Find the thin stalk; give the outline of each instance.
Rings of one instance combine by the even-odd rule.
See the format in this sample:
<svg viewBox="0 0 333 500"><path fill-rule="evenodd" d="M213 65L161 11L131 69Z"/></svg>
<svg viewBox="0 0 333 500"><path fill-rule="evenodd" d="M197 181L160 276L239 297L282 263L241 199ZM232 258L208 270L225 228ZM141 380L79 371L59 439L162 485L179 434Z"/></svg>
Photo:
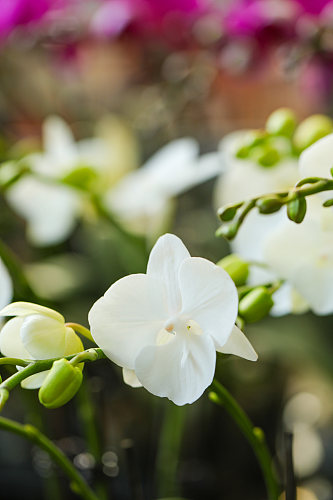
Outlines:
<svg viewBox="0 0 333 500"><path fill-rule="evenodd" d="M20 424L3 417L0 417L0 428L7 431L14 433L21 436L35 444L48 453L52 459L63 471L68 477L72 483L73 489L85 500L99 500L99 499L63 452L50 440L35 427L29 424L25 425Z"/></svg>
<svg viewBox="0 0 333 500"><path fill-rule="evenodd" d="M272 458L266 443L264 434L262 430L253 426L251 421L236 401L227 390L215 378L212 384L214 391L209 394L210 399L215 403L225 408L236 423L251 446L256 456L262 472L265 482L269 500L277 500L279 496L279 488L274 474L272 468Z"/></svg>

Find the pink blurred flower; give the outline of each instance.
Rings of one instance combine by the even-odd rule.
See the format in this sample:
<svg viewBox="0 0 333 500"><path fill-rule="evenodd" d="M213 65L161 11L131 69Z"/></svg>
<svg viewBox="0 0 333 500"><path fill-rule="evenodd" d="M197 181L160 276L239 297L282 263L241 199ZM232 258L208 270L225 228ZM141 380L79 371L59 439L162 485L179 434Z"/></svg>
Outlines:
<svg viewBox="0 0 333 500"><path fill-rule="evenodd" d="M51 11L53 11L64 5L65 0L1 0L0 19L0 38L6 38L13 30L19 26L25 26L37 23Z"/></svg>

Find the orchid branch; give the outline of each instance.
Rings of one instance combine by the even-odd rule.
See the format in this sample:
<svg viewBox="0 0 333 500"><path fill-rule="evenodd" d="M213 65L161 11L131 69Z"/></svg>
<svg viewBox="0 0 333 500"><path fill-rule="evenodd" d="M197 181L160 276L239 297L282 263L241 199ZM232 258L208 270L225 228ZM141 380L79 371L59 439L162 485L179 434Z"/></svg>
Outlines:
<svg viewBox="0 0 333 500"><path fill-rule="evenodd" d="M272 467L272 458L266 443L264 434L262 430L256 427L254 427L251 421L236 401L227 390L215 378L212 384L214 390L208 394L211 401L225 408L236 423L251 446L256 456L264 477L269 500L277 500L279 496L279 489Z"/></svg>
<svg viewBox="0 0 333 500"><path fill-rule="evenodd" d="M278 211L285 205L287 205L288 218L297 223L303 222L306 211L306 198L315 194L326 191L333 191L333 179L317 177L311 177L300 180L296 186L287 191L262 195L243 202L227 205L218 209L218 216L224 224L217 229L216 236L223 236L229 240L235 238L242 224L249 213L256 207L261 214L271 214ZM333 205L333 198L323 203L324 208Z"/></svg>
<svg viewBox="0 0 333 500"><path fill-rule="evenodd" d="M64 472L69 478L71 480L73 489L85 500L97 500L99 499L63 452L50 440L34 426L27 424L28 425L23 425L0 416L0 428L7 431L14 433L21 436L35 444L48 453L52 459Z"/></svg>
<svg viewBox="0 0 333 500"><path fill-rule="evenodd" d="M0 364L6 364L23 366L23 369L15 373L0 384L0 410L2 409L8 398L11 390L12 390L24 380L30 376L50 369L55 361L62 359L64 359L59 357L46 360L18 360L15 358L0 358ZM79 353L64 357L73 364L77 364L83 362L90 362L105 358L106 356L100 348L92 348Z"/></svg>

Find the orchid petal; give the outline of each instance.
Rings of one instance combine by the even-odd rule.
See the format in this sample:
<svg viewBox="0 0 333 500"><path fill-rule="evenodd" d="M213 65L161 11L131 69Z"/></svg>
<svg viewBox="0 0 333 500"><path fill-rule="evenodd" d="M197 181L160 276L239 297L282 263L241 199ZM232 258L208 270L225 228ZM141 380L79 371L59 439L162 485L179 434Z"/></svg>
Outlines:
<svg viewBox="0 0 333 500"><path fill-rule="evenodd" d="M225 344L221 347L216 348L217 351L226 354L231 354L236 355L251 361L256 361L258 357L251 344L242 331L236 326L234 326L230 336Z"/></svg>
<svg viewBox="0 0 333 500"><path fill-rule="evenodd" d="M74 227L79 210L79 196L74 190L64 185L53 184L40 181L31 176L26 176L14 185L7 193L8 202L17 213L27 220L27 227L28 235L32 242L37 245L50 245L62 241L70 234Z"/></svg>
<svg viewBox="0 0 333 500"><path fill-rule="evenodd" d="M58 165L61 170L65 167L70 166L75 166L75 162L77 154L76 150L76 146L73 135L69 126L59 117L54 115L49 117L44 121L43 128L43 143L46 154L49 155L53 162Z"/></svg>
<svg viewBox="0 0 333 500"><path fill-rule="evenodd" d="M21 382L21 387L25 389L29 389L31 390L40 388L47 376L50 371L51 370L47 370L35 374L28 377Z"/></svg>
<svg viewBox="0 0 333 500"><path fill-rule="evenodd" d="M65 356L64 355L66 342L66 329L65 325L54 319L40 314L34 314L24 318L24 319L21 329L21 338L25 348L34 359L45 359Z"/></svg>
<svg viewBox="0 0 333 500"><path fill-rule="evenodd" d="M13 293L13 287L11 278L4 264L0 258L0 308L4 307L6 305L11 301Z"/></svg>
<svg viewBox="0 0 333 500"><path fill-rule="evenodd" d="M203 331L213 337L214 341L221 346L225 344L231 332L236 319L238 308L238 301L237 290L234 283L228 274L221 268L206 259L198 258L191 258L184 261L180 268L179 275L179 281L182 299L183 303L182 308L182 314L197 322Z"/></svg>
<svg viewBox="0 0 333 500"><path fill-rule="evenodd" d="M1 353L5 356L24 359L30 359L31 357L30 353L25 348L21 338L20 332L24 319L25 318L17 317L9 320L2 328L0 332L0 349Z"/></svg>
<svg viewBox="0 0 333 500"><path fill-rule="evenodd" d="M88 317L92 335L95 341L109 358L119 365L130 369L134 368L135 359L143 347L150 344L154 344L157 336L168 316L165 292L161 281L143 274L134 274L121 279L112 285L102 298L95 303L89 313Z"/></svg>
<svg viewBox="0 0 333 500"><path fill-rule="evenodd" d="M190 258L190 254L180 239L174 235L170 234L165 234L159 238L151 251L147 267L147 275L163 281L166 291L168 306L168 312L172 315L181 309L181 299L178 276L180 267L185 260Z"/></svg>
<svg viewBox="0 0 333 500"><path fill-rule="evenodd" d="M40 314L54 319L64 323L64 318L61 314L54 310L40 305L28 302L14 302L3 308L0 312L0 316L25 316L33 314Z"/></svg>
<svg viewBox="0 0 333 500"><path fill-rule="evenodd" d="M142 385L140 381L138 379L134 370L126 369L128 368L123 368L122 372L123 374L123 379L126 384L134 388L138 388L143 386Z"/></svg>
<svg viewBox="0 0 333 500"><path fill-rule="evenodd" d="M216 357L215 348L212 340L209 336L203 335L189 334L187 338L180 335L175 335L171 341L165 344L145 347L140 353L135 362L135 371L138 378L144 387L156 396L167 397L177 405L182 405L193 402L201 396L205 389L209 386L213 379L215 369Z"/></svg>
<svg viewBox="0 0 333 500"><path fill-rule="evenodd" d="M330 134L320 139L305 150L301 155L299 159L299 170L302 177L312 177L314 176L331 177L330 171L333 165L332 157L333 145L333 134Z"/></svg>

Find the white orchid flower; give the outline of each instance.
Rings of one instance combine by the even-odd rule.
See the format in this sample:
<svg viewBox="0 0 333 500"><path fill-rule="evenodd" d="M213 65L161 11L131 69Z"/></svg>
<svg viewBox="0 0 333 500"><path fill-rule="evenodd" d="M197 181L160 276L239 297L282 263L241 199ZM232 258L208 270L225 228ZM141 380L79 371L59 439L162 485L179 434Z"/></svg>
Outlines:
<svg viewBox="0 0 333 500"><path fill-rule="evenodd" d="M221 142L219 147L223 161L223 173L219 179L215 188L214 203L217 208L226 204L233 203L269 193L286 190L293 186L299 178L297 160L290 157L280 160L276 165L269 167L264 167L249 159L241 159L236 157L236 153L249 130L242 130L227 135ZM263 264L267 264L264 254L264 245L268 235L274 232L279 225L283 223L287 216L283 209L276 213L264 216L253 210L246 218L236 237L231 243L232 251L246 260ZM306 311L307 305L289 283L285 283L274 295L274 305L270 314L278 316L292 312L298 313ZM265 269L261 267L251 266L248 282L252 285L257 285L274 281L278 278L277 274L270 269Z"/></svg>
<svg viewBox="0 0 333 500"><path fill-rule="evenodd" d="M333 134L329 134L313 144L302 153L299 160L299 169L301 178L317 176L322 177L331 178L331 170L333 166ZM321 193L322 196L328 197L329 193Z"/></svg>
<svg viewBox="0 0 333 500"><path fill-rule="evenodd" d="M97 132L100 136L75 142L72 132L66 123L60 117L52 116L45 120L43 127L43 140L44 152L29 155L23 160L30 166L31 174L24 176L7 191L7 200L14 210L27 221L27 234L34 245L39 246L55 244L61 242L70 235L84 209L86 199L81 190L69 185L64 184L63 180L83 168L91 175L97 177L98 185L102 191L114 183L129 170L135 167L137 151L136 145L126 128L114 118L110 117L106 118L99 123Z"/></svg>
<svg viewBox="0 0 333 500"><path fill-rule="evenodd" d="M12 298L13 294L13 286L11 278L3 262L0 257L0 308L2 308L10 302Z"/></svg>
<svg viewBox="0 0 333 500"><path fill-rule="evenodd" d="M3 308L0 312L0 316L15 316L4 325L0 332L0 350L3 355L16 358L40 360L45 359L62 357L80 352L84 350L81 340L71 327L66 326L64 318L61 314L51 309L36 304L24 302L15 302ZM22 382L22 387L29 389L35 389L41 386L49 371L45 371L29 377Z"/></svg>
<svg viewBox="0 0 333 500"><path fill-rule="evenodd" d="M322 315L333 313L333 211L328 208L323 208L321 198L317 196L308 200L308 208L306 216L303 222L297 225L287 219L273 232L268 235L264 245L264 259L273 271L288 281L316 314Z"/></svg>
<svg viewBox="0 0 333 500"><path fill-rule="evenodd" d="M193 138L183 138L172 141L156 153L139 169L130 173L126 176L106 194L105 203L108 209L115 214L133 230L146 234L151 234L158 231L158 225L167 216L171 200L176 196L197 185L206 181L220 173L221 169L220 157L214 153L207 154L199 157L199 145Z"/></svg>
<svg viewBox="0 0 333 500"><path fill-rule="evenodd" d="M134 274L121 279L112 285L102 298L95 303L89 313L89 321L93 338L109 358L124 369L124 377L126 382L133 386L141 385L155 395L168 398L178 405L194 402L211 383L214 375L216 359L216 351L233 354L255 361L257 356L251 345L242 332L234 326L238 309L238 300L236 287L227 273L219 267L205 259L192 257L180 239L174 235L166 234L158 239L150 254L146 274Z"/></svg>

